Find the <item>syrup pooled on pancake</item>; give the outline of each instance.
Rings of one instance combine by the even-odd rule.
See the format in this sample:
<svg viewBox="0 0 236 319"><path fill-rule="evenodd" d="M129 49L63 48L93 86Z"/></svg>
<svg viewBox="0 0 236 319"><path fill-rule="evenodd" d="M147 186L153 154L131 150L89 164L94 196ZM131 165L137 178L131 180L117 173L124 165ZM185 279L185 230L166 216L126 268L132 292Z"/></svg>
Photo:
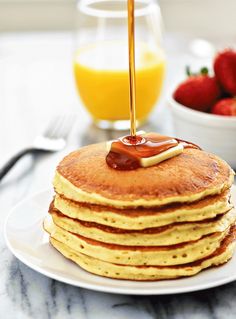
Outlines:
<svg viewBox="0 0 236 319"><path fill-rule="evenodd" d="M192 148L201 149L196 145L189 142L166 136L155 133L149 133L147 134L132 136L126 136L112 142L109 152L106 157L106 161L108 165L112 168L120 170L131 170L143 167L142 163L142 159L153 158L155 155L157 160L158 161L153 161L147 166L151 166L161 162L157 156L158 155L167 151L173 148L173 152L169 152L169 154L167 157L163 157L162 161L172 157L180 154L183 148ZM174 152L177 146L180 146L179 152Z"/></svg>
<svg viewBox="0 0 236 319"><path fill-rule="evenodd" d="M184 148L189 148L200 149L201 151L201 148L197 145L191 142L187 141L177 138L175 138L178 142L182 144Z"/></svg>

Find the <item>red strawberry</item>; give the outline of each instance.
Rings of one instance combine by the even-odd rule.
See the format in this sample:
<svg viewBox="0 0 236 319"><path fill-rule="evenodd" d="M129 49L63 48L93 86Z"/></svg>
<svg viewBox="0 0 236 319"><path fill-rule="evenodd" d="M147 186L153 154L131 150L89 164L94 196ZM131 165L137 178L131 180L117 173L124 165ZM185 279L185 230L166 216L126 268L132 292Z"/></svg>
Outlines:
<svg viewBox="0 0 236 319"><path fill-rule="evenodd" d="M217 102L213 107L211 111L211 113L219 115L230 116L236 116L236 98L226 98Z"/></svg>
<svg viewBox="0 0 236 319"><path fill-rule="evenodd" d="M194 75L189 72L189 68L187 71L189 78L179 85L175 91L173 96L176 101L190 108L200 111L204 112L209 110L214 104L218 99L220 97L221 93L219 86L215 78L216 77L209 77L207 68L202 68L200 74L196 74Z"/></svg>
<svg viewBox="0 0 236 319"><path fill-rule="evenodd" d="M236 51L235 51L231 49L227 49L217 54L216 58L215 56L214 65L214 69L215 75L217 79L221 85L224 90L232 95L236 95Z"/></svg>

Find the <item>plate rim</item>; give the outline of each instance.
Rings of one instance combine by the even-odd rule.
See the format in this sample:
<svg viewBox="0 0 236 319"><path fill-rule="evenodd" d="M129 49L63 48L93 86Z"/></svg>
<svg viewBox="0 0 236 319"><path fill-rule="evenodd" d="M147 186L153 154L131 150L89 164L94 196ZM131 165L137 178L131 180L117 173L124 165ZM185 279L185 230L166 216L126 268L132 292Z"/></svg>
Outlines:
<svg viewBox="0 0 236 319"><path fill-rule="evenodd" d="M47 277L58 281L64 283L77 287L83 288L95 291L107 293L129 295L163 295L178 294L187 293L204 290L217 287L231 282L236 280L236 272L232 275L226 278L219 279L210 283L201 284L192 286L180 287L180 286L168 288L161 287L161 291L158 287L139 288L121 287L114 287L104 286L98 283L91 284L91 283L82 282L68 278L53 273L53 271L48 271L30 261L16 250L11 244L8 237L7 232L8 225L10 217L12 217L17 209L29 201L40 195L45 194L53 194L51 189L47 188L38 192L36 192L28 196L24 199L17 203L10 211L7 215L4 222L3 230L3 234L5 242L7 247L14 256L24 264L31 269ZM127 280L122 280L131 283L137 283L137 281ZM236 194L236 185L232 185L232 189ZM118 281L114 279L103 277L104 280L108 279L111 280ZM88 273L92 276L96 276L98 275L92 274ZM192 277L184 278L185 279L191 279ZM232 259L228 261L232 263ZM64 259L66 257L60 256ZM174 280L181 280L181 278ZM208 269L209 272L212 269ZM145 286L145 280L143 283ZM223 264L221 268L224 266ZM159 281L155 281L158 283Z"/></svg>

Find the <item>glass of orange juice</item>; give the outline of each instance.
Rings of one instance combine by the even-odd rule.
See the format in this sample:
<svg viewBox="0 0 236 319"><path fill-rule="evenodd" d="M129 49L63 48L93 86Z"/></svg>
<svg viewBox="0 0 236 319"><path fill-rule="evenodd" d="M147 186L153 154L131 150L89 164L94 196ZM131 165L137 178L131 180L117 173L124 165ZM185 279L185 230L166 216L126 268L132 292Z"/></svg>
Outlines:
<svg viewBox="0 0 236 319"><path fill-rule="evenodd" d="M129 97L128 62L128 40L127 17L127 0L79 0L77 5L78 19L76 46L74 61L74 74L77 89L82 102L92 117L95 124L101 128L129 129ZM157 102L160 94L164 78L165 68L165 58L162 46L161 26L162 27L160 8L155 0L135 0L135 49L136 71L136 107L137 125L144 123Z"/></svg>

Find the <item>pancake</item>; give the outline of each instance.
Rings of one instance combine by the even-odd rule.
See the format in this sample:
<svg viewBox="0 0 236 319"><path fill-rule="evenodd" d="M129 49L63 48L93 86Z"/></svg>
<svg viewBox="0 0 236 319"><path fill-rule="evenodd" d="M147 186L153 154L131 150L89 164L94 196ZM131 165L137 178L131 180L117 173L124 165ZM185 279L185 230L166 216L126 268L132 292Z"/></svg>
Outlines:
<svg viewBox="0 0 236 319"><path fill-rule="evenodd" d="M151 208L121 209L93 204L75 202L58 195L55 196L54 203L55 208L65 215L72 218L90 222L94 222L108 226L131 230L139 230L151 227L158 227L167 225L178 222L188 222L205 220L211 218L213 218L230 210L233 206L229 199L230 197L230 193L228 189L221 194L206 197L200 201L190 203L178 204L161 207Z"/></svg>
<svg viewBox="0 0 236 319"><path fill-rule="evenodd" d="M49 233L51 244L66 257L72 260L86 270L95 274L112 278L136 280L155 280L181 277L194 275L203 269L224 263L232 257L235 241L235 231L236 212L230 197L230 188L233 182L234 173L227 163L216 156L198 149L187 148L179 155L171 158L153 166L127 171L120 171L109 167L106 162L107 151L105 142L81 148L65 157L58 165L54 179L55 196L49 208L50 215L44 220L44 229Z"/></svg>
<svg viewBox="0 0 236 319"><path fill-rule="evenodd" d="M130 246L158 246L173 245L185 242L194 241L199 239L206 235L217 232L224 232L231 224L235 223L236 215L236 210L232 209L226 213L215 218L200 222L184 223L177 223L166 226L153 228L149 228L142 230L126 230L102 225L95 223L81 221L66 217L51 205L50 210L49 211L53 219L54 224L69 232L102 242Z"/></svg>
<svg viewBox="0 0 236 319"><path fill-rule="evenodd" d="M107 154L105 143L101 143L87 146L69 154L59 163L54 180L54 185L56 192L69 199L79 202L83 202L108 206L121 207L135 207L139 206L148 207L163 205L175 202L192 202L203 198L208 195L218 194L232 185L234 173L227 163L216 156L197 149L185 149L183 153L177 156L150 167L127 171L121 171L110 168L106 163L105 158Z"/></svg>
<svg viewBox="0 0 236 319"><path fill-rule="evenodd" d="M125 246L105 243L86 238L77 234L71 233L55 225L51 219L45 218L44 227L51 237L65 244L73 250L110 263L115 263L123 265L159 265L163 266L168 265L178 265L192 262L210 255L219 247L221 242L228 233L228 229L223 232L214 233L203 237L199 240L177 245L167 246Z"/></svg>
<svg viewBox="0 0 236 319"><path fill-rule="evenodd" d="M217 266L227 262L232 257L235 246L235 227L233 227L228 235L222 242L220 247L211 255L196 262L178 266L161 267L153 266L123 266L106 262L86 255L72 249L63 243L50 237L51 244L62 254L67 258L78 264L82 268L94 274L115 279L123 279L141 281L149 280L150 281L168 279L174 279L176 278L195 275L202 270L213 266Z"/></svg>

